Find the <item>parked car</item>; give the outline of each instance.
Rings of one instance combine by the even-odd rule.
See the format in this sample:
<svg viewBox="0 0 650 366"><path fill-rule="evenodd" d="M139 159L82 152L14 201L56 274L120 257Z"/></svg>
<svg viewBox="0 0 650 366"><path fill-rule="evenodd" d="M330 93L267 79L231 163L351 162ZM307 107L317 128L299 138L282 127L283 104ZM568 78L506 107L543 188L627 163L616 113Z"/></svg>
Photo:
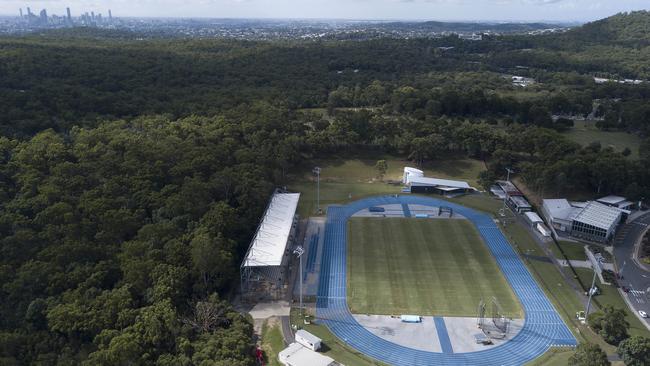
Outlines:
<svg viewBox="0 0 650 366"><path fill-rule="evenodd" d="M639 312L640 316L644 318L648 318L648 314L644 311L642 310L637 311Z"/></svg>
<svg viewBox="0 0 650 366"><path fill-rule="evenodd" d="M630 289L628 287L624 286L622 286L622 290L626 293L629 293Z"/></svg>

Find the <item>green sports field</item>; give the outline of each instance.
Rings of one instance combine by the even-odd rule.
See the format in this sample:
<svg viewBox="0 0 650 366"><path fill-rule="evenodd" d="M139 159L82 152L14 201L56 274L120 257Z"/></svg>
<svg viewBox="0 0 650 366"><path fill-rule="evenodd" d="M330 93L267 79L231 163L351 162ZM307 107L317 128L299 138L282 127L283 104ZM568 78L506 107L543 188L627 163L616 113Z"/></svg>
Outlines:
<svg viewBox="0 0 650 366"><path fill-rule="evenodd" d="M476 316L477 307L481 298L489 299L493 296L497 298L507 315L514 318L522 316L521 308L515 296L474 226L466 220L447 219L381 218L353 218L349 221L348 234L348 304L353 313L366 314L406 314L452 316Z"/></svg>

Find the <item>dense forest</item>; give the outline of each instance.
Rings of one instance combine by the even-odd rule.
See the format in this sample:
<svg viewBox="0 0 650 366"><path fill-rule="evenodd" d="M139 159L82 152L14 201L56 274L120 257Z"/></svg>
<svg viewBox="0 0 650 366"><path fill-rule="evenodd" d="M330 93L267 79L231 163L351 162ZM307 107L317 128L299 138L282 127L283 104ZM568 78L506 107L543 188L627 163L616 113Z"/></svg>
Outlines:
<svg viewBox="0 0 650 366"><path fill-rule="evenodd" d="M598 143L583 147L559 134L572 126L574 117L598 116L600 128L627 131L646 138L650 133L650 84L595 83L593 77L650 79L647 31L650 14L642 12L613 17L560 35L487 37L479 43L456 38L330 42L258 42L215 40L154 39L139 40L137 34L81 29L0 38L0 299L0 365L161 365L252 366L252 323L228 304L236 289L238 264L273 188L288 183L287 176L304 160L365 149L399 154L419 163L448 154L465 155L485 160L490 168L480 179L487 185L509 166L517 167L526 183L540 191L579 190L595 194L618 193L634 199L650 196L650 141L644 140L636 160ZM513 73L537 80L529 93L510 83ZM308 109L328 109L331 119Z"/></svg>

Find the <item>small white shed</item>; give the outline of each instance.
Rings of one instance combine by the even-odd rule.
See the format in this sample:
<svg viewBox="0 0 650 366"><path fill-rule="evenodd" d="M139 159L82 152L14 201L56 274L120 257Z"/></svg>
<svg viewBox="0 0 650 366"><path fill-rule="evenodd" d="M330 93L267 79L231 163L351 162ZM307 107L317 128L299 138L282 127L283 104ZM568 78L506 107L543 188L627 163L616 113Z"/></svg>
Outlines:
<svg viewBox="0 0 650 366"><path fill-rule="evenodd" d="M295 333L295 341L309 349L313 351L320 349L322 340L314 335L306 331L301 329Z"/></svg>

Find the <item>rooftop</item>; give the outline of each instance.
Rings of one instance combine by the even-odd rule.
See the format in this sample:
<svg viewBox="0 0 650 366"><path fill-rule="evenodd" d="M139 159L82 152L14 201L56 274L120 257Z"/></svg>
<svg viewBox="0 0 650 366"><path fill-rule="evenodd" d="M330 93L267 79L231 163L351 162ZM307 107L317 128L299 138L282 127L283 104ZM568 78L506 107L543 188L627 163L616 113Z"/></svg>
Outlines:
<svg viewBox="0 0 650 366"><path fill-rule="evenodd" d="M506 192L509 196L516 195L523 195L519 190L512 182L508 181L496 181L497 185Z"/></svg>
<svg viewBox="0 0 650 366"><path fill-rule="evenodd" d="M304 330L301 329L297 331L296 330L295 337L301 337L306 340L314 344L321 342L321 339L314 335Z"/></svg>
<svg viewBox="0 0 650 366"><path fill-rule="evenodd" d="M576 208L571 205L568 200L564 199L544 199L543 204L549 215L554 219L571 220Z"/></svg>
<svg viewBox="0 0 650 366"><path fill-rule="evenodd" d="M595 201L591 201L575 216L574 220L606 230L609 230L612 226L617 224L622 212L620 209L608 206Z"/></svg>
<svg viewBox="0 0 650 366"><path fill-rule="evenodd" d="M543 221L537 213L530 211L529 212L525 212L524 215L533 223L542 222L543 224Z"/></svg>
<svg viewBox="0 0 650 366"><path fill-rule="evenodd" d="M404 167L404 171L409 172L419 173L423 174L424 172L421 170L416 168L410 167Z"/></svg>
<svg viewBox="0 0 650 366"><path fill-rule="evenodd" d="M300 193L285 193L275 192L272 197L250 246L241 267L277 266L281 265L291 230L294 222L294 218L300 195Z"/></svg>
<svg viewBox="0 0 650 366"><path fill-rule="evenodd" d="M622 202L626 201L626 198L618 196L612 195L604 197L603 197L597 200L598 202L610 205L617 205Z"/></svg>
<svg viewBox="0 0 650 366"><path fill-rule="evenodd" d="M442 179L425 177L413 177L409 179L411 184L422 185L440 186L444 187L459 188L470 189L472 188L467 182L463 181L459 181Z"/></svg>
<svg viewBox="0 0 650 366"><path fill-rule="evenodd" d="M528 207L532 207L528 201L522 196L510 196L509 198L517 207L522 208Z"/></svg>
<svg viewBox="0 0 650 366"><path fill-rule="evenodd" d="M326 366L337 365L335 361L331 358L306 348L297 343L293 343L279 353L279 358L289 363L293 366Z"/></svg>

